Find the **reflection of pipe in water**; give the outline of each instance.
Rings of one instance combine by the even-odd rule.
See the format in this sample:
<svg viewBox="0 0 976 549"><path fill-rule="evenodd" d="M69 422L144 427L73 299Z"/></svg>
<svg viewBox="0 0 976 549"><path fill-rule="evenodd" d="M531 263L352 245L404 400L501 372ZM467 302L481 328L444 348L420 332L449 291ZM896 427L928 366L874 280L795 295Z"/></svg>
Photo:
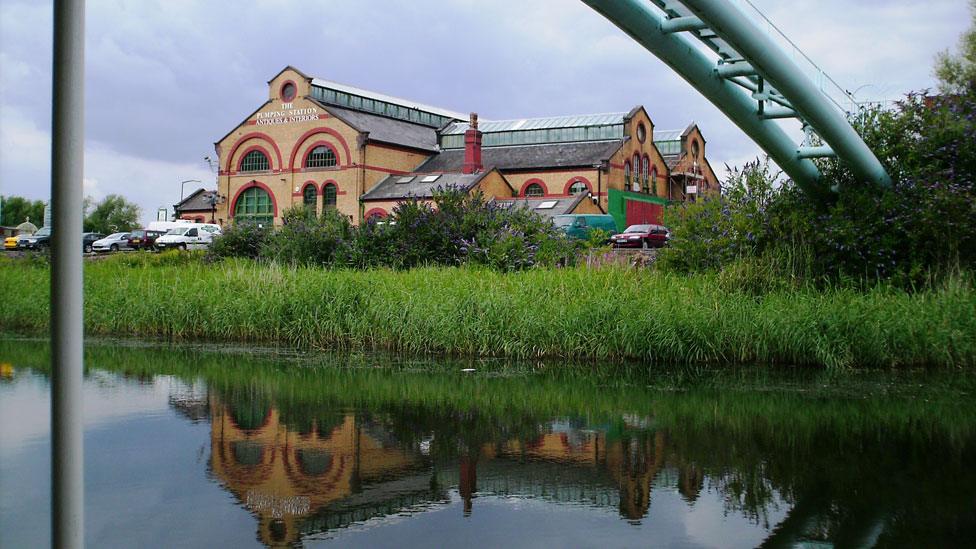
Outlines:
<svg viewBox="0 0 976 549"><path fill-rule="evenodd" d="M467 517L471 515L472 509L472 500L477 489L477 452L470 452L463 455L460 462L459 491L463 501L463 515Z"/></svg>

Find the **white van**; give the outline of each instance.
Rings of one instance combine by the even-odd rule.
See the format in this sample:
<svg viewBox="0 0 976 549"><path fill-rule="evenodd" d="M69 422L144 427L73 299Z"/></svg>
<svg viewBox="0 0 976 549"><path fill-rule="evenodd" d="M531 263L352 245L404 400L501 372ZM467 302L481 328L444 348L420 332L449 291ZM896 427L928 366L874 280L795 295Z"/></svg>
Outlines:
<svg viewBox="0 0 976 549"><path fill-rule="evenodd" d="M182 223L176 227L169 229L167 233L157 238L154 245L159 250L176 248L183 249L197 249L209 247L214 237L221 234L220 225L204 223Z"/></svg>
<svg viewBox="0 0 976 549"><path fill-rule="evenodd" d="M187 226L195 223L194 221L190 220L179 219L174 221L151 221L146 228L148 230L165 232L171 229Z"/></svg>

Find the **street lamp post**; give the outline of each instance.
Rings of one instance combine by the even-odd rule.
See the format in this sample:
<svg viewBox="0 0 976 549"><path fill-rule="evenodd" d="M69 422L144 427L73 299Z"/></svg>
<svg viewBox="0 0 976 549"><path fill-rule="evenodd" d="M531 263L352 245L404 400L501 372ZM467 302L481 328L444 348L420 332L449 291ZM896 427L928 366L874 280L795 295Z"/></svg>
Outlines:
<svg viewBox="0 0 976 549"><path fill-rule="evenodd" d="M190 180L186 180L181 182L181 195L180 202L182 202L184 195L185 184L188 183L194 182L199 183L201 183L200 180L192 179Z"/></svg>

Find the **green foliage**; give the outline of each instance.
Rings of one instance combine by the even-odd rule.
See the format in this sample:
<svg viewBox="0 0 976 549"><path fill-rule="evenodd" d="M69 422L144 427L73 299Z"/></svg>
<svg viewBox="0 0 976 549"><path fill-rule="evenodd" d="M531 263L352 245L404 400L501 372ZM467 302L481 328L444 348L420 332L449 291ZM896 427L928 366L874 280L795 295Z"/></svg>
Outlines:
<svg viewBox="0 0 976 549"><path fill-rule="evenodd" d="M732 171L723 187L723 194L715 198L680 204L667 208L665 212L665 223L672 232L669 247L659 251L658 264L666 269L681 272L716 270L740 258L756 255L758 248L757 238L763 234L765 213L776 195L775 187L779 175L773 173L768 161L748 163L742 168Z"/></svg>
<svg viewBox="0 0 976 549"><path fill-rule="evenodd" d="M45 201L37 200L32 201L18 196L0 196L0 224L7 226L16 226L29 220L32 223L38 227L41 227L43 223L43 213L45 205Z"/></svg>
<svg viewBox="0 0 976 549"><path fill-rule="evenodd" d="M455 189L443 189L435 193L433 206L428 201L408 200L398 204L388 219L378 222L372 219L355 228L334 210L328 210L317 218L310 218L304 208L299 207L285 212L283 227L267 235L252 249L243 247L242 231L250 231L247 241L256 241L252 229L232 228L216 240L212 253L217 258L244 257L291 265L368 268L379 267L406 269L431 265L453 266L463 264L483 265L503 271L520 270L540 265L547 266L572 264L578 245L554 227L550 221L531 211L499 209L478 193L472 195Z"/></svg>
<svg viewBox="0 0 976 549"><path fill-rule="evenodd" d="M179 253L168 256L181 264L148 267L126 264L128 254L86 264L85 323L89 334L114 336L118 334L184 340L258 342L302 348L379 348L412 353L449 353L472 356L639 359L652 363L777 364L832 367L912 367L971 368L976 366L976 295L972 278L953 277L928 290L912 293L882 285L864 291L841 288L818 289L803 285L781 289L761 287L757 296L719 282L712 274L691 277L619 268L534 269L511 273L472 268L421 268L401 271L303 268L236 260L210 264ZM0 269L0 286L17 289L0 302L0 331L44 333L48 327L49 288L46 269L17 263ZM763 274L747 276L761 284Z"/></svg>
<svg viewBox="0 0 976 549"><path fill-rule="evenodd" d="M347 218L331 208L324 211L321 216L315 217L303 206L299 205L285 211L282 216L284 224L280 229L272 232L262 241L258 256L264 259L294 265L329 265L333 263L337 254L344 247L351 234L352 228Z"/></svg>
<svg viewBox="0 0 976 549"><path fill-rule="evenodd" d="M221 236L213 240L209 253L210 259L219 259L233 257L253 259L259 257L264 242L270 235L271 229L265 228L254 222L246 221L235 221L232 225L224 229Z"/></svg>
<svg viewBox="0 0 976 549"><path fill-rule="evenodd" d="M84 231L89 232L95 232L105 234L110 234L116 232L127 232L139 227L140 207L117 194L109 194L102 201L94 205L89 213L87 207L84 222Z"/></svg>
<svg viewBox="0 0 976 549"><path fill-rule="evenodd" d="M724 195L715 199L669 209L667 216L673 233L672 248L663 252L659 266L678 272L721 270L743 259L754 258L761 262L780 261L774 270L815 282L843 281L866 286L882 278L904 287L924 285L961 269L976 270L976 146L976 88L970 88L965 94L932 98L913 93L893 109L877 107L862 110L852 119L853 124L893 177L893 187L885 188L859 180L846 164L836 159L819 161L824 183L837 190L830 202L822 203L799 190L790 180L780 184L764 164L752 164L732 173Z"/></svg>
<svg viewBox="0 0 976 549"><path fill-rule="evenodd" d="M976 0L970 0L972 19L970 29L964 33L960 40L958 54L953 55L946 50L937 55L935 73L940 82L940 91L945 94L951 94L966 93L966 90L976 86Z"/></svg>

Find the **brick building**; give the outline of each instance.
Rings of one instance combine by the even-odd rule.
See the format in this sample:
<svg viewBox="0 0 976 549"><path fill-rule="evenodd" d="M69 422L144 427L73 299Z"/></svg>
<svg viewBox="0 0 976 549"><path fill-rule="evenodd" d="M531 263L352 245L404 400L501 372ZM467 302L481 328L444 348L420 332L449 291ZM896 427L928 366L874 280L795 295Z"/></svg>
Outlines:
<svg viewBox="0 0 976 549"><path fill-rule="evenodd" d="M651 118L642 106L620 113L479 122L478 118L311 77L289 66L269 81L269 99L215 144L220 166L215 214L219 224L235 218L279 224L284 209L299 204L317 211L333 207L357 224L368 217L386 217L398 201L411 198L426 200L437 187L456 186L502 201L551 206L554 200L562 213L612 212L620 223L654 221L668 200L688 200L719 191L719 184L705 156L705 141L697 125L680 132L656 132Z"/></svg>

